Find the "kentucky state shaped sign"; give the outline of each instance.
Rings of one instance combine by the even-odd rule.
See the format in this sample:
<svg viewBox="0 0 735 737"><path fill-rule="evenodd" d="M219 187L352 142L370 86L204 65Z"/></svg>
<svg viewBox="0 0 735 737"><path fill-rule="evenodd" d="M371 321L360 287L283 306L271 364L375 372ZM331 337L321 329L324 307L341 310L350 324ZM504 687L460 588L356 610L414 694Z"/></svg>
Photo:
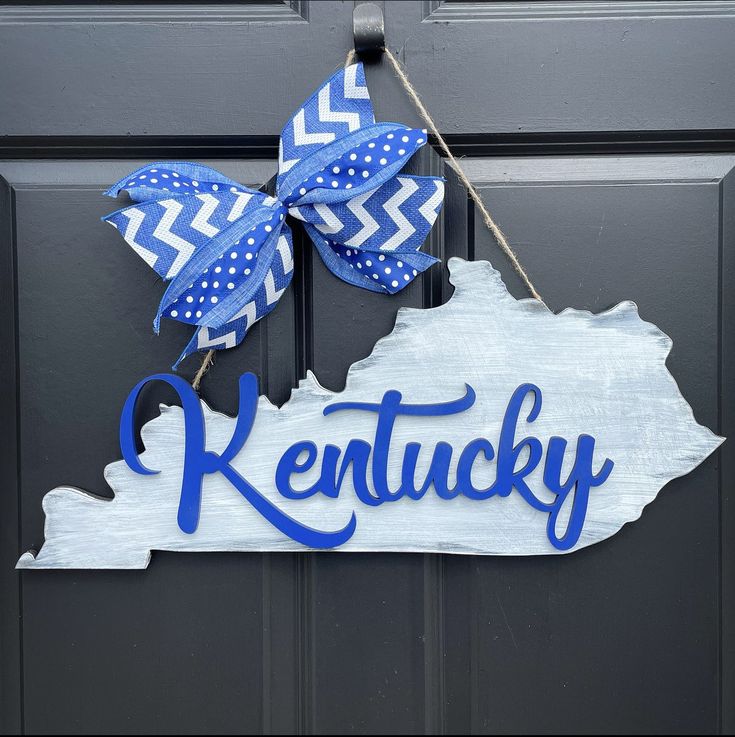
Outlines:
<svg viewBox="0 0 735 737"><path fill-rule="evenodd" d="M105 475L116 496L105 501L74 488L58 487L45 496L46 540L38 555L25 553L18 568L146 568L153 551L302 551L306 549L360 551L405 551L513 555L569 553L614 535L627 521L635 520L669 480L690 472L724 440L698 424L664 364L672 341L652 324L640 320L635 304L627 301L600 315L569 309L555 315L536 300L514 300L488 262L449 261L455 292L448 304L431 310L401 308L393 332L378 342L371 356L351 367L343 393L326 391L310 373L280 410L258 394L256 378L248 373L240 379L240 413L234 419L210 410L183 379L167 374L143 380L131 393L121 415L121 444L124 460L108 465ZM135 447L134 406L141 389L151 380L166 380L178 391L183 406L166 407L141 430L145 451L138 455Z"/></svg>

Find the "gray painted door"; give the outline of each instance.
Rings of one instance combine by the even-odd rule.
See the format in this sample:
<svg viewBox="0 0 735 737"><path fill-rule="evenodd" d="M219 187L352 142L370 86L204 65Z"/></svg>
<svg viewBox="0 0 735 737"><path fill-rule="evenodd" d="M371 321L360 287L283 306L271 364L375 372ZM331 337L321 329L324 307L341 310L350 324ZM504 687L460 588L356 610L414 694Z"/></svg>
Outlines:
<svg viewBox="0 0 735 737"><path fill-rule="evenodd" d="M3 389L0 409L0 716L3 733L524 733L559 732L713 733L733 730L733 455L727 446L693 473L671 484L639 520L607 542L563 558L509 559L421 555L157 554L145 572L14 572L17 554L43 542L42 494L62 482L108 496L102 467L119 455L115 428L122 400L138 378L168 368L188 329L171 324L158 339L149 330L161 283L98 217L111 208L100 195L105 186L146 160L181 157L207 161L244 183L260 185L274 173L279 128L307 93L341 64L351 43L352 2L70 4L27 2L0 5L0 175L0 334ZM669 365L699 419L724 435L733 435L733 263L735 259L735 80L732 74L735 2L412 2L384 2L387 44L402 57L418 89L550 306L599 310L628 298L675 340ZM341 388L347 368L389 330L399 305L432 306L446 299L449 288L439 267L393 299L352 289L328 274L307 243L299 242L295 285L241 347L221 355L202 388L211 405L234 412L237 375L257 371L271 400L282 403L308 367L330 388ZM519 297L523 289L440 156L425 152L414 168L448 176L448 204L427 248L442 257L490 258ZM377 63L367 73L378 119L419 122L387 65Z"/></svg>

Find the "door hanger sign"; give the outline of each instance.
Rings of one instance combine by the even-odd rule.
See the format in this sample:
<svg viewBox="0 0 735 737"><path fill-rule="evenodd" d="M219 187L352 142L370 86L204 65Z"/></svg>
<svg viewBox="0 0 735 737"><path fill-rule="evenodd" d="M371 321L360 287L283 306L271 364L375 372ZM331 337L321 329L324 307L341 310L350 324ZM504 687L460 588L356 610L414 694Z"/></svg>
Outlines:
<svg viewBox="0 0 735 737"><path fill-rule="evenodd" d="M378 341L371 355L350 367L343 392L325 390L310 372L281 409L259 395L257 380L251 373L240 377L239 414L234 418L212 411L183 379L169 373L150 376L133 388L122 410L120 432L123 460L108 465L104 475L116 495L109 501L70 487L58 487L44 496L45 542L39 552L22 554L17 568L146 568L153 551L380 551L515 555L565 554L602 541L639 516L667 482L690 472L724 441L698 423L664 363L673 343L657 327L640 319L634 302L624 302L600 315L568 308L556 315L535 299L514 299L489 263L453 259L448 264L455 292L446 305L431 309L401 308L392 333ZM165 381L177 391L182 406L167 406L141 429L144 452L136 451L135 405L140 394L154 381Z"/></svg>

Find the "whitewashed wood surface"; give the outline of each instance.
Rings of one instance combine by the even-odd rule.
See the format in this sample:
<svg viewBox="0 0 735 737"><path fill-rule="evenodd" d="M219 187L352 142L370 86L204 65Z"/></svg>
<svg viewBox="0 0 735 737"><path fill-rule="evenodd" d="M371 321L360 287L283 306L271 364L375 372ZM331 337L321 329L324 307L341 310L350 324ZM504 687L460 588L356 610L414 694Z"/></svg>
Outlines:
<svg viewBox="0 0 735 737"><path fill-rule="evenodd" d="M428 310L401 308L393 332L378 342L371 356L351 366L343 393L326 391L310 373L280 410L261 397L256 421L248 442L233 464L257 489L299 522L323 530L339 530L356 511L357 532L339 551L409 551L506 555L558 554L546 536L547 515L530 508L515 491L508 498L440 500L431 489L421 501L405 499L370 508L356 500L349 474L337 501L318 495L305 500L286 500L279 495L273 482L277 461L293 441L314 440L320 449L329 442L344 449L350 438L373 439L375 414L343 412L324 417L322 408L335 401L379 402L386 389L401 390L404 402L433 403L458 399L468 382L477 392L476 405L462 414L437 418L399 418L393 436L390 477L399 479L403 444L419 440L425 447L416 477L421 479L436 441L445 440L459 451L474 437L487 437L496 448L502 418L513 390L522 383L533 382L543 390L542 413L532 425L520 422L516 440L528 433L546 443L553 434L568 438L572 451L579 433L595 436L597 469L606 456L616 464L606 484L591 491L588 515L576 550L605 539L636 518L669 480L692 471L723 441L698 423L665 365L672 341L652 324L640 320L635 303L625 302L599 315L568 308L556 316L535 300L515 300L507 291L499 275L487 262L465 262L455 258L448 263L455 292L446 305ZM301 551L305 549L268 524L220 474L204 478L200 524L195 534L184 534L177 526L183 451L182 409L162 406L160 415L143 427L144 465L162 472L154 476L137 476L122 460L108 465L104 474L116 496L109 502L70 487L58 487L44 496L46 542L36 556L28 552L19 559L18 568L145 568L153 551ZM205 407L208 449L223 450L230 438L235 420ZM494 463L474 473L478 486L493 482ZM530 487L542 496L542 463L528 478ZM315 473L298 478L302 489Z"/></svg>

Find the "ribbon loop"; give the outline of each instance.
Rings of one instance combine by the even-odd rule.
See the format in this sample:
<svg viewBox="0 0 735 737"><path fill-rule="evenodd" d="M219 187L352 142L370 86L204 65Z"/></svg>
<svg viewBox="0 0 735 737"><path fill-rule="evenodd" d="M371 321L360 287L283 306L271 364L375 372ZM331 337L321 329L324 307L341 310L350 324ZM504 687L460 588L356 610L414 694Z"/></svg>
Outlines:
<svg viewBox="0 0 735 737"><path fill-rule="evenodd" d="M250 244L254 257L258 257L263 244L274 231L278 233L282 227L285 208L256 207L246 216L242 216L231 225L216 235L199 248L170 283L159 306L154 326L157 332L160 318L166 309L170 309L181 300L190 304L197 302L204 317L197 316L196 324L200 324L221 300L239 285L244 286L256 277L242 279L251 276L252 267L249 274L232 272L230 264L245 261L250 254L239 249ZM220 288L220 281L224 282L227 277L228 292ZM218 265L219 260L228 263L226 267ZM218 278L225 267L227 275ZM229 256L229 261L224 260Z"/></svg>
<svg viewBox="0 0 735 737"><path fill-rule="evenodd" d="M195 351L239 345L252 325L273 309L293 277L293 247L290 229L284 220L287 213L302 223L328 268L343 281L371 291L396 293L439 259L419 251L443 203L443 180L435 177L418 177L399 173L409 159L427 140L426 132L395 123L375 123L361 63L338 71L302 105L281 133L276 199L242 185L209 167L189 162L155 162L135 171L112 186L105 194L114 197L124 190L135 203L102 218L119 230L127 242L168 284L153 323L157 333L162 316L197 326L197 331L176 363Z"/></svg>
<svg viewBox="0 0 735 737"><path fill-rule="evenodd" d="M347 200L365 191L376 188L396 175L419 148L425 145L427 138L426 131L413 129L394 123L378 123L354 132L315 152L295 166L283 180L277 191L279 198L290 206L314 203L334 203Z"/></svg>

